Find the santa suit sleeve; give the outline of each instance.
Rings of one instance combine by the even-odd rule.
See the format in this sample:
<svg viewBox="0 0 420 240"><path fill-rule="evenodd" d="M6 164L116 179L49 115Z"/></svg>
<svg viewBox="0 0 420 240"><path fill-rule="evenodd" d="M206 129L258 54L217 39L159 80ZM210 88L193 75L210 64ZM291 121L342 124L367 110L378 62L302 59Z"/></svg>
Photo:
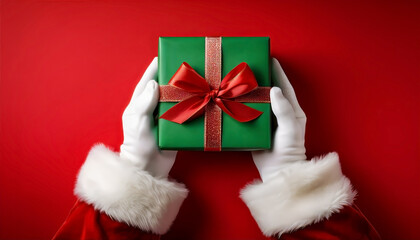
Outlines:
<svg viewBox="0 0 420 240"><path fill-rule="evenodd" d="M336 153L331 153L323 157L305 161L289 163L273 177L264 182L258 181L248 185L241 191L241 197L248 207L251 213L265 236L275 239L373 239L380 239L379 235L357 207L352 203L356 194L348 178L342 174L338 156Z"/></svg>
<svg viewBox="0 0 420 240"><path fill-rule="evenodd" d="M157 178L152 176L147 172L140 169L103 145L97 145L92 148L78 175L74 192L78 199L66 220L52 239L159 239L160 235L167 232L178 213L180 207L188 192L184 185L164 178Z"/></svg>

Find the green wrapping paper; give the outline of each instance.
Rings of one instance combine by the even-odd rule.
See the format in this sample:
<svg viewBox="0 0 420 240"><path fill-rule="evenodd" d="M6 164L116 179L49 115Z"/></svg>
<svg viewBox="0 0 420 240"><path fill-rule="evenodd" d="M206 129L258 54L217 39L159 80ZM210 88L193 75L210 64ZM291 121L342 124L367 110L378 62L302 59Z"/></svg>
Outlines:
<svg viewBox="0 0 420 240"><path fill-rule="evenodd" d="M270 46L268 37L222 37L222 78L235 67L242 62L246 62L252 70L257 81L260 87L271 87L270 66ZM249 122L240 123L222 111L221 144L222 150L246 150L271 149L271 108L270 103L243 103L246 105L255 109L264 112L258 118ZM160 37L159 42L158 65L158 81L159 85L168 85L168 82L184 61L188 63L195 71L203 77L205 76L205 37ZM159 148L165 150L204 150L204 115L193 120L180 124L159 118L157 121L157 139ZM159 102L157 110L157 118L177 103L178 102Z"/></svg>

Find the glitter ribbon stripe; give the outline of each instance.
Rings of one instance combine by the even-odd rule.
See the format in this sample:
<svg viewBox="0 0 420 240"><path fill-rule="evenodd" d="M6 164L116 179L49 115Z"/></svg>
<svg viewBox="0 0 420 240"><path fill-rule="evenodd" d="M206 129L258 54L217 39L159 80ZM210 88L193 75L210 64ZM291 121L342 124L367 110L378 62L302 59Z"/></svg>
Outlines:
<svg viewBox="0 0 420 240"><path fill-rule="evenodd" d="M160 91L160 95L159 102L180 102L194 96L194 93L183 91L176 87L168 85L159 86ZM258 87L250 93L231 99L232 101L241 102L266 103L270 103L270 98L269 94L272 87Z"/></svg>
<svg viewBox="0 0 420 240"><path fill-rule="evenodd" d="M222 118L221 109L217 106L215 102L211 101L206 107L205 111L204 124L204 151L221 151L221 126ZM221 37L206 37L205 44L205 78L212 89L219 89L221 78Z"/></svg>

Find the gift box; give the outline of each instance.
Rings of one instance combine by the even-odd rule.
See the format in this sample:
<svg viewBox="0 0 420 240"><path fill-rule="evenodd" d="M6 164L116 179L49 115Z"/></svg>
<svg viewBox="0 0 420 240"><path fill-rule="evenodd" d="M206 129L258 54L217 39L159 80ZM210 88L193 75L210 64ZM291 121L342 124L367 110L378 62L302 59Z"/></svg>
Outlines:
<svg viewBox="0 0 420 240"><path fill-rule="evenodd" d="M157 110L157 139L159 148L167 150L199 150L210 151L233 150L254 150L271 148L271 107L269 101L269 91L271 86L270 53L270 42L268 37L159 37L158 67L158 80L160 91L160 97Z"/></svg>

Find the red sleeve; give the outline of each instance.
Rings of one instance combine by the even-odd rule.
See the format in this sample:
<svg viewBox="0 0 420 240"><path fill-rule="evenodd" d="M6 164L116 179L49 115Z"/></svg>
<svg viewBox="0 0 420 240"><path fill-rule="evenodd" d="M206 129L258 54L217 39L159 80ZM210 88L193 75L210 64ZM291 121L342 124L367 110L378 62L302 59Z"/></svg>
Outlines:
<svg viewBox="0 0 420 240"><path fill-rule="evenodd" d="M94 209L94 207L81 201L77 201L71 211L67 218L53 238L55 240L69 239L74 240L78 239L83 240L90 240L94 239L98 240L102 239L117 240L130 239L151 240L160 239L160 235L155 234L143 231L135 227L132 227L124 223L112 220L109 216Z"/></svg>
<svg viewBox="0 0 420 240"><path fill-rule="evenodd" d="M331 217L322 221L305 227L294 232L284 234L279 238L282 240L313 239L334 240L356 239L359 240L379 240L380 236L366 218L357 207L344 206L342 210L338 213L333 214Z"/></svg>

